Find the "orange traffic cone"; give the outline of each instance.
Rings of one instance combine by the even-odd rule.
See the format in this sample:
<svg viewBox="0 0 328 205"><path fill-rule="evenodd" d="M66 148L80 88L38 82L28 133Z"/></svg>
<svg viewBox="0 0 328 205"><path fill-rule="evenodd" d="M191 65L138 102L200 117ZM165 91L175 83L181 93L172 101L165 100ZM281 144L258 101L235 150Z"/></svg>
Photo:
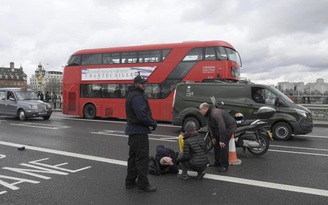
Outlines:
<svg viewBox="0 0 328 205"><path fill-rule="evenodd" d="M239 159L237 159L236 149L235 145L234 134L232 134L232 136L229 142L229 165L239 165L241 164L241 160Z"/></svg>

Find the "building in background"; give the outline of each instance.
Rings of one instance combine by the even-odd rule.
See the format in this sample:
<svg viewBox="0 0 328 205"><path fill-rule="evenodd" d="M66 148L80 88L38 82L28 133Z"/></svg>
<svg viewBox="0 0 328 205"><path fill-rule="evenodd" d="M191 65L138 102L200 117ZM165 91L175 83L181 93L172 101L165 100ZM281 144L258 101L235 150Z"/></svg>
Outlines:
<svg viewBox="0 0 328 205"><path fill-rule="evenodd" d="M306 85L302 82L279 82L278 85L278 89L282 92L288 96L296 103L323 103L327 104L328 102L328 83L324 83L324 79L320 78L319 78L313 83L307 83Z"/></svg>
<svg viewBox="0 0 328 205"><path fill-rule="evenodd" d="M49 94L54 94L52 93L60 94L62 91L62 72L60 71L46 71L40 62L35 72L30 79L30 83L29 87L36 92L40 92L44 93L49 92Z"/></svg>
<svg viewBox="0 0 328 205"><path fill-rule="evenodd" d="M304 82L279 82L278 85L278 89L287 95L300 95L304 94L305 88Z"/></svg>
<svg viewBox="0 0 328 205"><path fill-rule="evenodd" d="M26 88L27 84L27 76L24 72L22 66L19 67L21 68L15 68L14 63L15 62L10 62L10 66L8 67L0 67L0 88L5 87L17 87Z"/></svg>

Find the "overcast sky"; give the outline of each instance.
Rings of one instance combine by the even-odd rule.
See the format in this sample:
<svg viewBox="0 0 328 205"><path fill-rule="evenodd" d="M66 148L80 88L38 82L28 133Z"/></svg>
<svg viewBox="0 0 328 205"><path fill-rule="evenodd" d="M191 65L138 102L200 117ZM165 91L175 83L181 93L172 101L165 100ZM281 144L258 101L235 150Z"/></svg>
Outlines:
<svg viewBox="0 0 328 205"><path fill-rule="evenodd" d="M9 62L15 62L15 67L22 66L29 79L40 63L48 70L62 70L71 54L80 49L91 48L179 42L195 40L223 40L232 44L240 54L243 62L240 75L257 83L274 84L278 82L315 82L317 78L323 78L328 84L328 0L191 0L25 0L1 0L0 25L0 66L9 67Z"/></svg>

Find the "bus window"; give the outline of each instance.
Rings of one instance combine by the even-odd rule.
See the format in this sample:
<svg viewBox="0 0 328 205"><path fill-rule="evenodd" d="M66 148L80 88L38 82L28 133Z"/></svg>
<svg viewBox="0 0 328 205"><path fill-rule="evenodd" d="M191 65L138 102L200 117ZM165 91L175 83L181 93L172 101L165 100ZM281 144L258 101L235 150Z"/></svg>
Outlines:
<svg viewBox="0 0 328 205"><path fill-rule="evenodd" d="M137 52L123 52L122 55L122 63L137 63Z"/></svg>
<svg viewBox="0 0 328 205"><path fill-rule="evenodd" d="M146 62L158 62L160 61L160 57L161 51L159 50L155 50L151 51L140 51L139 54L139 63Z"/></svg>
<svg viewBox="0 0 328 205"><path fill-rule="evenodd" d="M81 65L81 55L74 55L70 57L67 64L69 66L76 66Z"/></svg>
<svg viewBox="0 0 328 205"><path fill-rule="evenodd" d="M239 55L237 55L237 52L229 48L226 48L228 56L228 59L237 63L240 64Z"/></svg>
<svg viewBox="0 0 328 205"><path fill-rule="evenodd" d="M153 84L152 88L153 98L157 99L158 97L159 99L159 85L157 84Z"/></svg>
<svg viewBox="0 0 328 205"><path fill-rule="evenodd" d="M226 51L224 47L217 47L216 52L217 50L217 56L219 60L227 60L228 59Z"/></svg>
<svg viewBox="0 0 328 205"><path fill-rule="evenodd" d="M86 55L83 55L82 58L82 65L87 65L102 64L101 58L101 54L90 54Z"/></svg>
<svg viewBox="0 0 328 205"><path fill-rule="evenodd" d="M146 88L145 93L148 98L158 99L160 97L159 94L159 84L147 84Z"/></svg>
<svg viewBox="0 0 328 205"><path fill-rule="evenodd" d="M122 96L122 92L119 84L114 84L115 86L113 93L113 96L111 97L117 98L121 98Z"/></svg>
<svg viewBox="0 0 328 205"><path fill-rule="evenodd" d="M215 55L215 51L213 47L208 47L210 48L205 48L205 60L215 60L216 59Z"/></svg>
<svg viewBox="0 0 328 205"><path fill-rule="evenodd" d="M171 51L172 50L163 50L162 53L162 62L164 60Z"/></svg>
<svg viewBox="0 0 328 205"><path fill-rule="evenodd" d="M107 53L103 54L103 64L119 64L120 62L120 53Z"/></svg>
<svg viewBox="0 0 328 205"><path fill-rule="evenodd" d="M187 54L183 60L184 61L197 61L202 60L202 48L197 48L193 49Z"/></svg>
<svg viewBox="0 0 328 205"><path fill-rule="evenodd" d="M80 88L81 89L80 96L85 98L97 98L102 97L102 88L101 84L82 84Z"/></svg>

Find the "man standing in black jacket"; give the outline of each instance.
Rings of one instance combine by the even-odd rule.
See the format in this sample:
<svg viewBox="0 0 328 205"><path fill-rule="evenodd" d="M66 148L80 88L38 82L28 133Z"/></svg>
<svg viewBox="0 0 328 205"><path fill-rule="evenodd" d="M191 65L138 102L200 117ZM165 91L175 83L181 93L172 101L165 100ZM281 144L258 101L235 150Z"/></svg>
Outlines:
<svg viewBox="0 0 328 205"><path fill-rule="evenodd" d="M146 80L142 76L138 75L138 76L134 78L134 83L132 87L129 87L129 91L126 100L125 106L126 110L127 122L125 130L125 134L129 135L128 141L129 149L129 156L128 161L127 174L125 182L126 189L130 189L136 187L138 187L139 192L156 192L156 187L149 184L148 177L149 146L149 141L148 136L151 132L151 130L155 130L157 126L157 122L153 120L152 115L148 101L144 94Z"/></svg>
<svg viewBox="0 0 328 205"><path fill-rule="evenodd" d="M207 118L207 122L210 133L214 147L214 154L215 162L209 166L218 167L218 172L224 172L228 170L229 162L229 142L233 133L234 133L237 128L237 125L235 120L230 114L225 111L221 109L215 108L211 108L208 103L202 103L199 107L201 114Z"/></svg>

